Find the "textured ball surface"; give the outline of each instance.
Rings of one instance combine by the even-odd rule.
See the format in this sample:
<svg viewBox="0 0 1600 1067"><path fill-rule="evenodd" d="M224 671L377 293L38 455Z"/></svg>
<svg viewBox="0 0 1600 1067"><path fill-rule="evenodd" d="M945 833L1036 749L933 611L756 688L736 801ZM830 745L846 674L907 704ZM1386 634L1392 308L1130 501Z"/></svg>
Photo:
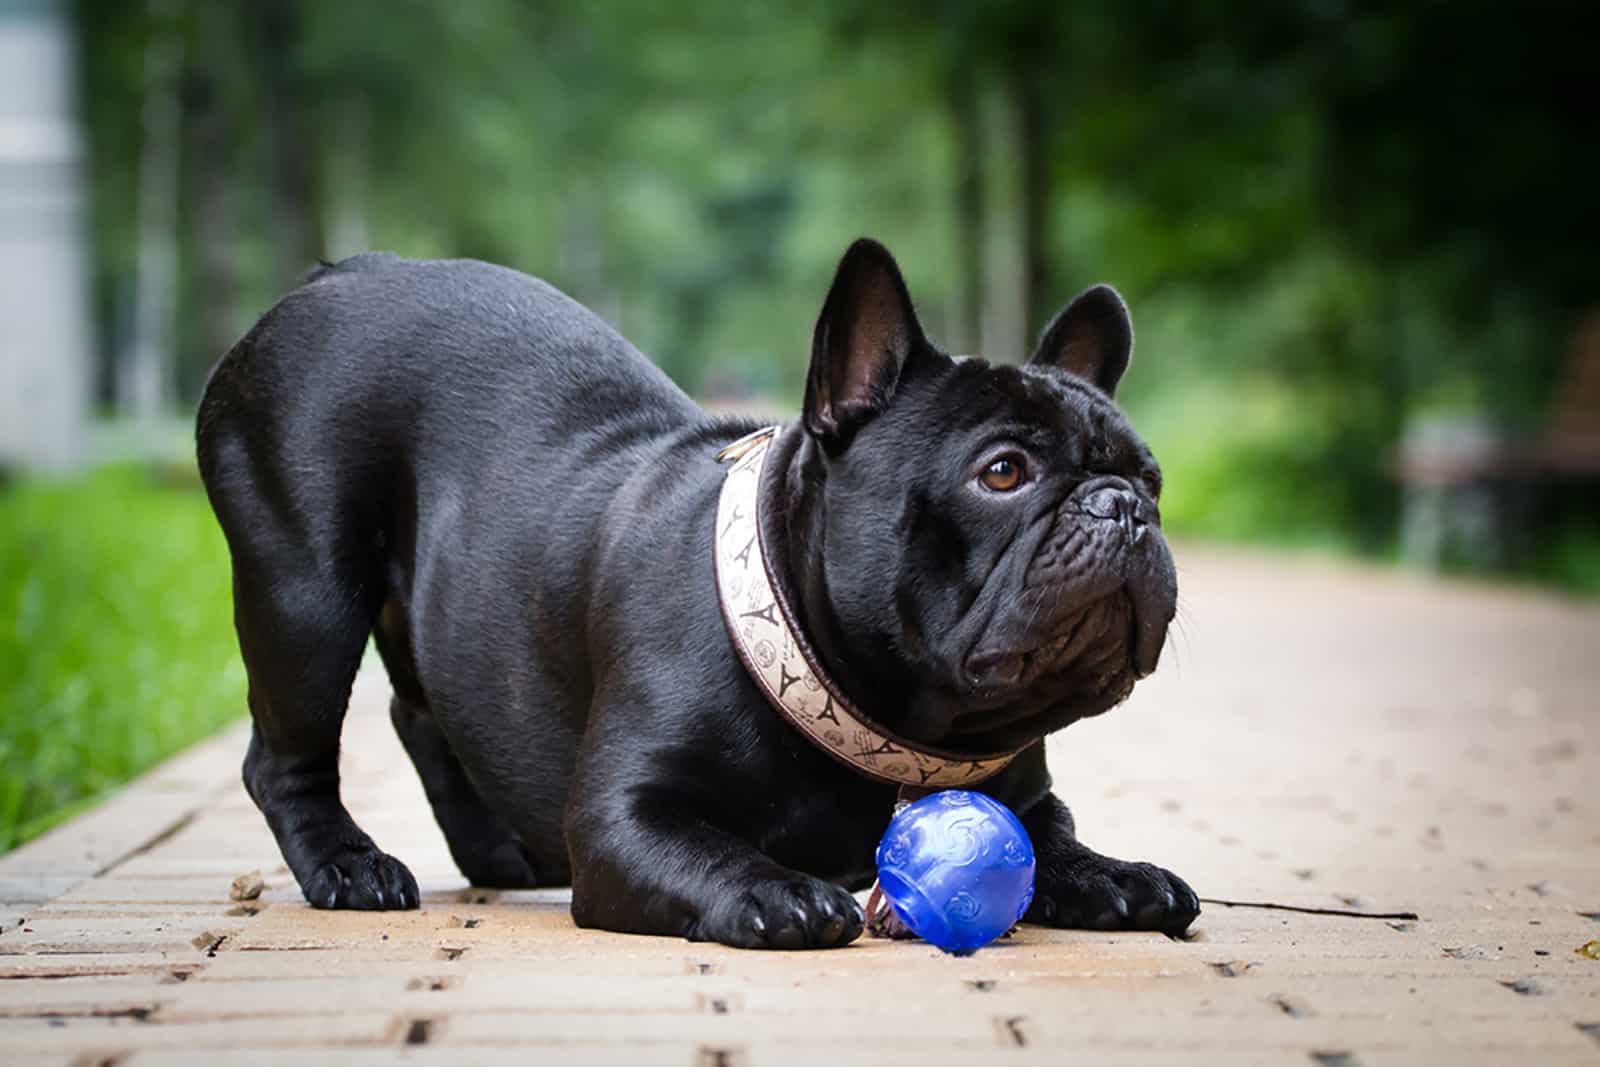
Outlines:
<svg viewBox="0 0 1600 1067"><path fill-rule="evenodd" d="M880 842L876 856L880 887L901 920L918 936L944 950L959 955L969 954L1008 931L1028 909L1034 891L1035 861L1032 843L1019 820L1007 807L984 794L961 790L938 792L909 805L894 816Z"/></svg>

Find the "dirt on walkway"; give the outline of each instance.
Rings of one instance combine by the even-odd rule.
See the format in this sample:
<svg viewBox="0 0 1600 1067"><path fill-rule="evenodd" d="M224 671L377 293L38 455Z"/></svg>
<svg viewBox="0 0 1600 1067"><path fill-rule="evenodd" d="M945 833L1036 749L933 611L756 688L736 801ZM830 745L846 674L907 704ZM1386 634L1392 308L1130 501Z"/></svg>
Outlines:
<svg viewBox="0 0 1600 1067"><path fill-rule="evenodd" d="M469 890L453 868L415 778L388 727L382 675L363 674L346 731L346 799L360 822L416 872L425 894L420 913L322 913L305 906L237 777L245 735L237 728L177 758L103 806L0 860L0 1063L124 1064L241 1062L356 1065L375 1062L739 1065L1030 1062L1282 1064L1600 1064L1600 962L1578 952L1600 934L1600 608L1503 588L1441 583L1375 569L1182 549L1183 622L1161 670L1122 708L1051 739L1058 791L1073 805L1084 840L1105 852L1169 865L1207 897L1321 908L1418 912L1414 922L1207 905L1191 939L1028 929L970 959L950 959L921 944L868 941L829 953L758 953L574 929L562 893ZM256 899L230 899L234 877L259 868L266 884Z"/></svg>

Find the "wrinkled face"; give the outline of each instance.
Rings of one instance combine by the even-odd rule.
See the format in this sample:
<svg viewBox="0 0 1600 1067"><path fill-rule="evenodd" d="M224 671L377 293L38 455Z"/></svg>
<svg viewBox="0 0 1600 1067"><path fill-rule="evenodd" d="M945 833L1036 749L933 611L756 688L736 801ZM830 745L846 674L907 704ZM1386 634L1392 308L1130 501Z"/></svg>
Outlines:
<svg viewBox="0 0 1600 1067"><path fill-rule="evenodd" d="M827 488L828 546L825 562L830 590L868 587L892 603L892 621L867 597L844 596L836 607L848 627L893 628L898 649L946 699L923 714L948 716L949 732L1005 742L1041 734L1116 704L1156 665L1176 603L1175 574L1156 511L1161 475L1148 449L1102 392L1052 367L992 367L977 359L914 370L881 418L862 428L848 450L831 465Z"/></svg>
<svg viewBox="0 0 1600 1067"><path fill-rule="evenodd" d="M852 323L868 354L891 348L897 334L907 341L891 386L874 385L867 414L827 440L824 567L831 608L854 645L892 657L914 681L907 726L914 735L984 748L1015 746L1118 703L1156 666L1176 604L1175 571L1158 518L1160 468L1109 396L1127 363L1131 334L1120 299L1107 288L1089 291L1058 317L1027 366L996 366L979 359L950 359L923 341L914 321ZM806 418L815 435L819 394L835 401L848 394L848 380L817 381L815 355ZM896 318L895 301L879 293L857 305Z"/></svg>

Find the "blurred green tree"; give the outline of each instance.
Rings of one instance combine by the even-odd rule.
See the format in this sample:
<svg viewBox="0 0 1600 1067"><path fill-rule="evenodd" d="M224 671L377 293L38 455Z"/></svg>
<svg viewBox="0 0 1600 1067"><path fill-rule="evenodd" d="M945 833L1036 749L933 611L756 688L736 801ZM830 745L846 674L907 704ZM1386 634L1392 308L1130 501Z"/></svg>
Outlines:
<svg viewBox="0 0 1600 1067"><path fill-rule="evenodd" d="M1018 360L1047 316L1081 285L1110 279L1132 299L1142 342L1126 397L1179 477L1168 510L1180 528L1231 536L1315 537L1381 547L1392 541L1398 500L1385 463L1408 418L1435 405L1466 405L1499 416L1537 417L1558 377L1574 321L1595 301L1591 258L1600 226L1590 184L1600 143L1588 99L1596 9L1541 0L1512 20L1479 0L1447 7L1354 0L1242 0L1202 7L1159 1L1069 7L1029 0L984 5L703 0L675 5L626 0L598 7L554 2L168 0L162 8L79 0L96 206L97 291L108 384L128 345L137 270L140 119L155 10L174 21L182 44L176 394L190 400L215 356L314 259L378 246L416 255L479 255L547 276L615 322L689 388L795 394L817 300L840 248L863 231L885 238L903 259L931 330L953 348Z"/></svg>

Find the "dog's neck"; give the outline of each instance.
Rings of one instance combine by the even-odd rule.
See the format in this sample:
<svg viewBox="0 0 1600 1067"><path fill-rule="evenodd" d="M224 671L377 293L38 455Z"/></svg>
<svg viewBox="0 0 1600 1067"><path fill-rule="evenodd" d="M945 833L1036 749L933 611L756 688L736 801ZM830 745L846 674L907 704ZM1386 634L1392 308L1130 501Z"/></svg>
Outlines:
<svg viewBox="0 0 1600 1067"><path fill-rule="evenodd" d="M775 429L759 430L723 448L718 457L730 464L719 495L713 551L718 599L729 637L745 669L776 711L824 752L868 777L918 788L966 787L998 773L1018 754L1016 750L981 753L956 752L905 734L858 703L871 683L863 681L860 654L847 661L838 651L849 637L830 607L817 605L816 596L826 596L825 579L815 553L821 548L813 539L814 509L790 505L785 493L796 459L794 438L782 435L783 448L774 448ZM825 653L815 641L820 632L834 651ZM795 501L796 505L815 504L815 498ZM790 526L791 517L808 525ZM812 600L807 623L806 597Z"/></svg>
<svg viewBox="0 0 1600 1067"><path fill-rule="evenodd" d="M848 633L833 605L824 567L828 518L824 491L827 459L820 445L797 422L785 428L773 443L761 489L766 542L773 547L777 581L784 583L803 630L846 695L885 726L912 740L958 752L968 749L968 745L948 741L949 696L934 690L901 654L888 634ZM894 576L885 575L885 595L891 595ZM996 746L976 745L971 752L994 751Z"/></svg>
<svg viewBox="0 0 1600 1067"><path fill-rule="evenodd" d="M820 447L798 422L787 427L774 442L761 489L766 536L773 549L778 571L774 578L786 585L806 633L838 684L852 699L889 727L906 733L908 697L918 686L911 673L888 649L870 647L872 640L847 636L830 599L824 563L826 547L825 459ZM918 737L925 742L938 743L939 737Z"/></svg>

